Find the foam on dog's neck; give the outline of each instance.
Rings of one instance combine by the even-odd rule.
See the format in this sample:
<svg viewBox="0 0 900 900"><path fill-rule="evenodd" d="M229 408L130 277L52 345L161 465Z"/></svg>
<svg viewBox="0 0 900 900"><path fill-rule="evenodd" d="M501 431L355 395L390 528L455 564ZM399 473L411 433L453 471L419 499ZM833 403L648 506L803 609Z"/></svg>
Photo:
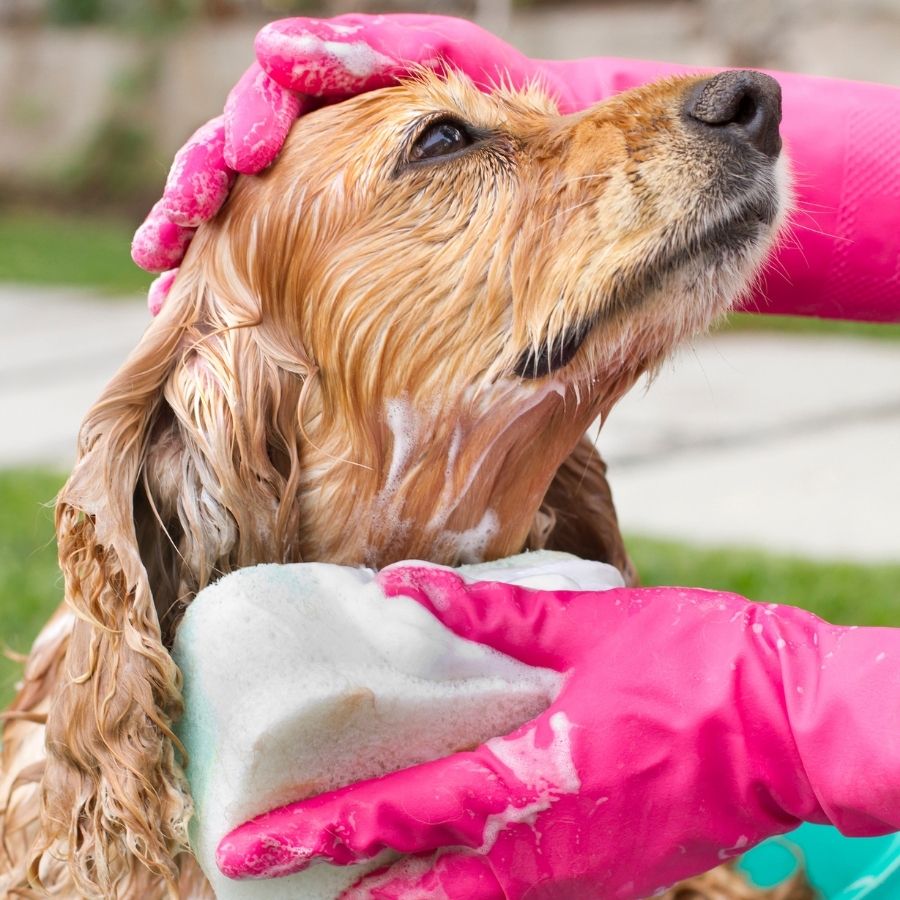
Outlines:
<svg viewBox="0 0 900 900"><path fill-rule="evenodd" d="M500 377L495 382L461 388L461 405L448 420L448 404L435 396L430 400L412 399L406 394L384 400L382 418L390 443L389 464L367 512L361 513L378 526L372 530L384 543L377 545L367 544L363 557L368 564L377 565L398 555L397 548L409 538L413 520L425 520L427 525L416 533L415 552L447 562L478 563L488 555L492 543L501 543L505 530L519 521L522 515L501 517L491 495L496 481L493 464L504 457L521 419L553 395L565 401L566 387L558 381L536 384ZM407 511L410 503L421 505L420 487L410 473L428 453L442 459L444 482L425 515L410 516ZM391 553L382 553L385 544L391 548Z"/></svg>
<svg viewBox="0 0 900 900"><path fill-rule="evenodd" d="M187 611L176 638L174 655L185 676L185 715L177 728L190 757L188 775L197 812L191 828L192 845L219 898L329 900L363 874L363 867L339 868L320 865L288 878L240 882L227 880L215 867L215 846L228 831L255 815L282 804L454 752L509 732L545 709L561 686L560 674L531 667L451 633L417 603L405 597L384 598L370 570L320 564L264 565L238 571L201 592ZM623 584L616 570L561 554L541 552L459 569L465 578L502 580L539 588L602 589Z"/></svg>

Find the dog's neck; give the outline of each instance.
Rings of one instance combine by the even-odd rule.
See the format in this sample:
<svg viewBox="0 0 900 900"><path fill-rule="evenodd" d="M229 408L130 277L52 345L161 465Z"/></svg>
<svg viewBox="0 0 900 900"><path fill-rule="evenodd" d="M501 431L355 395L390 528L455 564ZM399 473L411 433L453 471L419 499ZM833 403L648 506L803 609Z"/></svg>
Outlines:
<svg viewBox="0 0 900 900"><path fill-rule="evenodd" d="M215 429L195 420L187 427L182 417L163 410L148 453L143 484L135 500L141 547L160 615L172 626L195 592L229 570L265 562L325 561L378 568L401 559L422 559L448 565L503 557L522 550L555 472L603 406L561 382L546 381L540 384L500 383L455 402L425 403L409 397L388 398L359 413L355 431L369 436L362 449L350 446L348 424L321 414L313 416L299 443L300 465L292 469L282 440L254 450L252 439L242 437L245 457L222 464L225 453L214 441L234 452L231 430L220 419ZM300 401L283 386L281 400L289 405Z"/></svg>
<svg viewBox="0 0 900 900"><path fill-rule="evenodd" d="M593 421L606 413L656 355L609 354L589 376L569 370L534 380L507 375L478 381L459 366L437 362L430 372L394 373L339 358L319 368L297 343L296 329L252 322L239 327L219 316L199 289L153 328L145 356L152 361L167 354L175 361L167 373L141 365L141 371L159 372L161 392L134 501L138 538L157 608L168 632L197 591L231 570L267 562L322 561L379 568L396 561L416 558L444 564L497 559L523 550L554 475ZM164 354L150 345L155 341L166 345Z"/></svg>
<svg viewBox="0 0 900 900"><path fill-rule="evenodd" d="M363 458L362 464L335 459L330 466L322 457L312 462L302 495L303 518L308 527L304 558L379 567L398 560L418 558L449 565L502 557L521 550L555 471L596 416L596 403L579 401L571 387L552 380L537 386L509 380L455 401L426 403L406 397L388 398L371 411L376 438L372 443L381 453Z"/></svg>

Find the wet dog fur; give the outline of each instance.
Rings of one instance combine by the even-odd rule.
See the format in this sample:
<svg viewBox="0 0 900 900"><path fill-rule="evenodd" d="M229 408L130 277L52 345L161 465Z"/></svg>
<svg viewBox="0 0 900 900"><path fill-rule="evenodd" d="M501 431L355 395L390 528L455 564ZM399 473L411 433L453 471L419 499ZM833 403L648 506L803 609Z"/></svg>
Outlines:
<svg viewBox="0 0 900 900"><path fill-rule="evenodd" d="M181 676L167 651L181 614L196 592L228 570L264 562L324 561L379 566L408 557L448 564L498 557L544 545L611 562L630 574L601 460L583 436L647 370L653 370L681 340L702 331L750 285L775 237L788 200L784 163L739 157L686 128L680 107L696 79L668 80L618 96L583 113L562 117L541 90L480 92L461 76L424 76L320 110L298 121L277 163L261 176L239 180L221 214L199 230L163 310L83 421L75 468L57 500L56 524L66 601L35 641L19 695L6 715L0 783L0 885L12 894L41 889L66 897L200 897L208 890L186 847L192 806L172 725L181 712ZM425 146L443 124L462 133L462 143L435 158Z"/></svg>

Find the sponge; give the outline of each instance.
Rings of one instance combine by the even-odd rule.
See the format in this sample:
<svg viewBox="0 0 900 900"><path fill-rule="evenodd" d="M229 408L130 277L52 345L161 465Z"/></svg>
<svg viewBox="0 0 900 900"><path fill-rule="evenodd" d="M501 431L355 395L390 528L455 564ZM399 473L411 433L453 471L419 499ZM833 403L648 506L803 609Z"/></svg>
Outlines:
<svg viewBox="0 0 900 900"><path fill-rule="evenodd" d="M257 881L231 881L215 865L215 847L226 833L249 818L284 804L468 748L508 732L544 711L561 687L560 673L534 668L453 634L416 602L405 597L384 598L371 570L310 563L258 566L237 571L199 593L187 611L177 633L173 654L184 675L185 712L177 728L188 754L187 773L195 805L190 843L219 900L331 900L368 870L390 859L385 856L365 866L335 867L322 864L290 877ZM623 585L615 568L544 551L457 570L468 580L497 580L550 589L601 589Z"/></svg>

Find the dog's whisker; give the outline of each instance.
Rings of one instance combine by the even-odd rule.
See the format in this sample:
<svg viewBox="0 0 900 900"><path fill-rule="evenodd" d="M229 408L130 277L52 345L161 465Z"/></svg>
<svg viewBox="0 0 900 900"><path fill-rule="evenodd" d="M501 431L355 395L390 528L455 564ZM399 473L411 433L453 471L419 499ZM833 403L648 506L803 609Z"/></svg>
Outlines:
<svg viewBox="0 0 900 900"><path fill-rule="evenodd" d="M792 228L800 229L811 233L816 234L838 241L852 243L852 239L838 235L819 229L804 225L798 222L794 221L791 225Z"/></svg>
<svg viewBox="0 0 900 900"><path fill-rule="evenodd" d="M591 198L570 206L558 211L544 220L539 222L534 225L531 234L538 232L551 222L562 216L571 214L571 213L583 208L597 203L597 198Z"/></svg>

